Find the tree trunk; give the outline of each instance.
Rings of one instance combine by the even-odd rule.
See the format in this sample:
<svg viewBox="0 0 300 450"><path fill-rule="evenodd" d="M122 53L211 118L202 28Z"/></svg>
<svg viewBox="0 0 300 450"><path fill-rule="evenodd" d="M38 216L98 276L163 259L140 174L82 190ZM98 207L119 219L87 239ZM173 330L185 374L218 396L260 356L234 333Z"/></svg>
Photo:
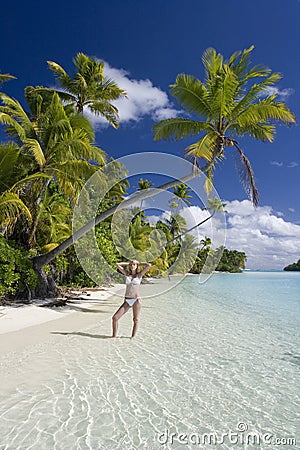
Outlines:
<svg viewBox="0 0 300 450"><path fill-rule="evenodd" d="M44 267L37 267L33 261L33 267L35 270L37 274L38 278L38 283L33 293L33 296L37 298L54 297L56 297L59 293L59 291L55 283L53 270L48 274L46 274L43 268Z"/></svg>

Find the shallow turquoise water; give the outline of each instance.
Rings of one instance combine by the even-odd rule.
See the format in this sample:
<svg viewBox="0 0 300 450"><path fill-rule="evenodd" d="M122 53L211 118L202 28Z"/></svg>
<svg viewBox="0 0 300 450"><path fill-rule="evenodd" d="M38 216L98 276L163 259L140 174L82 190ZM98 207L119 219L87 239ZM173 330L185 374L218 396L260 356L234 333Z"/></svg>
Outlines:
<svg viewBox="0 0 300 450"><path fill-rule="evenodd" d="M296 439L299 447L299 380L300 358L299 346L300 302L300 273L268 273L249 272L241 274L215 274L206 284L198 284L198 276L188 276L174 289L163 295L143 300L142 316L138 336L134 342L129 340L132 319L129 313L120 321L120 339L98 339L110 333L110 320L96 323L82 334L65 336L63 342L54 349L61 357L61 375L39 385L23 387L0 398L0 421L1 449L106 449L151 449L214 448L218 449L241 448L261 449L276 448L298 448L292 440L288 446L288 439Z"/></svg>

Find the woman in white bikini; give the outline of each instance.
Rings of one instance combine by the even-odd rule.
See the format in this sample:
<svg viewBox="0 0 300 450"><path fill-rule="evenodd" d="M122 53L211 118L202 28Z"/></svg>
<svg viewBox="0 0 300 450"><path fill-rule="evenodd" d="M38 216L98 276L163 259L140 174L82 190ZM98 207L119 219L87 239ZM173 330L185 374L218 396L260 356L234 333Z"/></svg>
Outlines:
<svg viewBox="0 0 300 450"><path fill-rule="evenodd" d="M138 326L138 322L141 308L141 299L139 296L139 288L143 275L150 269L151 265L150 263L140 263L135 260L129 262L117 263L117 266L120 272L126 276L126 289L124 302L112 317L112 326L113 330L112 337L116 337L118 328L118 321L132 306L133 314L133 325L132 334L131 338L134 338L136 334ZM128 266L127 271L123 266ZM144 267L141 271L142 265Z"/></svg>

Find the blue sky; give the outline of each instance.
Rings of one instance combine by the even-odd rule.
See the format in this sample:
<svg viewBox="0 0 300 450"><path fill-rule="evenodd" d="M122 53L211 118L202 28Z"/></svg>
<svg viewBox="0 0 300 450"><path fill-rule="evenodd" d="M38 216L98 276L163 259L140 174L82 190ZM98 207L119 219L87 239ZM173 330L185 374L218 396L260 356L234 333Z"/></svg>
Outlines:
<svg viewBox="0 0 300 450"><path fill-rule="evenodd" d="M152 126L158 118L167 117L180 108L168 94L169 85L174 82L178 73L185 72L203 79L204 75L200 57L207 47L213 47L228 58L234 51L256 45L252 58L253 64L262 63L283 74L283 79L278 85L279 93L299 119L300 65L299 51L300 33L300 0L255 0L247 1L234 0L207 2L196 0L157 0L145 1L125 0L80 2L76 0L72 1L46 3L28 0L17 5L9 2L2 4L0 20L1 46L0 70L15 75L18 79L5 84L3 90L10 95L22 100L24 87L28 85L54 85L53 77L46 64L47 59L56 61L68 71L73 71L72 58L80 51L106 61L107 74L116 78L130 94L127 103L120 104L121 121L119 131L96 123L98 145L115 158L123 155L144 151L162 151L181 156L184 148L193 140L174 142L153 142ZM299 126L286 127L279 125L275 142L271 144L263 144L250 139L241 139L240 144L253 166L257 186L260 192L260 208L257 212L256 227L248 232L263 236L252 250L241 242L237 242L241 230L236 232L228 243L235 248L253 252L251 263L254 269L259 266L259 259L255 257L255 248L266 255L265 267L280 268L283 263L293 261L298 253L300 257L299 142ZM220 197L233 206L232 218L239 216L237 206L244 212L246 196L236 173L232 156L228 154L226 160L218 167L215 177L215 184ZM244 230L250 216L249 210L244 217ZM258 219L261 214L264 218L263 223ZM282 239L280 251L277 244ZM229 222L229 228L236 226Z"/></svg>

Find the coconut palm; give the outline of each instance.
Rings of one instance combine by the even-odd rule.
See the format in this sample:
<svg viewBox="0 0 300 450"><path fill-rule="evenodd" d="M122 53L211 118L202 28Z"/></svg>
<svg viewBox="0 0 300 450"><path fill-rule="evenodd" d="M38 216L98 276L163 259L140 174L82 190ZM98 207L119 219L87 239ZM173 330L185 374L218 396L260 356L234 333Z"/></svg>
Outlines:
<svg viewBox="0 0 300 450"><path fill-rule="evenodd" d="M62 90L56 90L62 100L69 104L73 105L77 113L83 113L84 108L88 108L93 114L103 116L113 127L118 128L118 110L111 102L125 96L126 92L120 88L114 81L105 77L104 72L104 63L95 58L91 58L83 53L78 53L73 60L73 62L77 70L74 74L70 75L58 64L52 61L48 61L49 68L54 72L59 86Z"/></svg>
<svg viewBox="0 0 300 450"><path fill-rule="evenodd" d="M188 200L193 197L190 195L191 189L184 183L182 183L177 186L175 186L173 190L174 196L175 201L178 201L178 207L182 204L190 205L192 203Z"/></svg>
<svg viewBox="0 0 300 450"><path fill-rule="evenodd" d="M139 191L146 190L150 189L153 185L154 184L147 179L140 178L137 189ZM140 206L140 210L142 210L142 208L143 200L141 200Z"/></svg>
<svg viewBox="0 0 300 450"><path fill-rule="evenodd" d="M276 120L289 124L295 122L295 117L285 104L276 101L276 96L267 96L261 100L260 95L265 95L269 87L274 85L280 78L280 74L272 74L269 69L258 66L249 69L249 55L253 48L233 54L228 63L223 63L223 58L211 49L205 52L204 62L207 67L207 81L203 83L195 78L187 75L179 75L171 90L177 99L192 112L198 112L205 119L201 121L194 121L190 119L176 118L161 122L155 127L155 139L174 137L176 139L203 132L203 135L193 148L187 149L187 156L193 157L195 162L195 170L178 180L171 180L156 188L167 190L177 185L188 181L203 173L209 173L218 159L224 156L224 147L234 145L243 162L246 163L246 172L250 178L251 196L252 201L257 204L258 199L250 164L243 152L239 150L239 144L233 137L249 135L264 141L273 141ZM114 214L119 207L115 205L102 212L79 229L65 241L52 251L44 255L37 256L34 260L34 266L38 271L68 248L95 226ZM129 207L136 202L156 195L157 190L146 190L140 192L134 197L123 201L124 208ZM263 81L257 84L252 84L256 77L264 77ZM205 162L202 167L196 166L203 157ZM209 64L209 55L211 55L211 64ZM210 182L206 184L209 189ZM220 113L218 117L216 110Z"/></svg>
<svg viewBox="0 0 300 450"><path fill-rule="evenodd" d="M15 140L19 147L23 165L30 174L38 172L43 174L47 177L46 181L38 181L32 184L28 193L27 199L30 204L30 208L33 219L32 227L29 233L29 245L34 244L39 214L39 206L45 194L51 178L59 185L61 192L74 204L77 195L84 183L99 167L105 163L105 153L92 143L93 131L87 119L77 114L68 115L57 94L53 93L51 103L47 102L47 107L43 106L43 96L39 95L35 97L37 101L33 102L33 97L29 96L29 104L33 109L29 114L25 111L19 102L4 94L0 94L3 106L0 106L0 121L6 126L6 130Z"/></svg>
<svg viewBox="0 0 300 450"><path fill-rule="evenodd" d="M218 198L213 198L215 199L208 198L208 205L202 209L210 212L209 216L192 227L188 229L185 229L183 233L175 235L175 233L172 234L175 236L164 245L167 245L176 240L179 239L181 240L183 236L189 233L212 218L217 212L222 213L226 213L225 209L224 211L225 203L221 202ZM181 218L184 220L186 219Z"/></svg>
<svg viewBox="0 0 300 450"><path fill-rule="evenodd" d="M202 250L206 248L209 248L212 243L211 239L209 237L205 236L204 238L200 240L200 245L202 245L201 251Z"/></svg>
<svg viewBox="0 0 300 450"><path fill-rule="evenodd" d="M281 79L281 74L272 72L269 68L259 65L250 68L250 55L254 47L252 46L246 50L235 52L227 61L213 49L209 48L203 53L202 60L205 70L205 81L203 82L191 75L179 74L175 83L171 85L170 93L189 114L198 117L194 119L177 117L161 121L154 126L154 140L175 138L176 140L195 135L200 135L200 139L187 147L186 156L193 159L196 166L201 158L212 164L207 173L208 179L206 185L207 191L211 190L212 171L216 162L224 157L225 146L234 147L237 151L241 164L241 176L246 190L254 205L258 205L258 192L255 185L253 172L249 161L241 149L237 137L250 136L263 142L267 141L272 142L274 138L276 121L290 124L295 122L295 116L284 103L277 100L277 93L270 94L268 89Z"/></svg>
<svg viewBox="0 0 300 450"><path fill-rule="evenodd" d="M18 160L20 156L20 152L18 146L13 142L8 142L4 144L0 144L0 226L4 235L10 233L19 217L24 216L30 221L32 217L29 209L20 197L22 190L25 185L46 176L44 174L38 173L23 178L19 176L18 164Z"/></svg>

